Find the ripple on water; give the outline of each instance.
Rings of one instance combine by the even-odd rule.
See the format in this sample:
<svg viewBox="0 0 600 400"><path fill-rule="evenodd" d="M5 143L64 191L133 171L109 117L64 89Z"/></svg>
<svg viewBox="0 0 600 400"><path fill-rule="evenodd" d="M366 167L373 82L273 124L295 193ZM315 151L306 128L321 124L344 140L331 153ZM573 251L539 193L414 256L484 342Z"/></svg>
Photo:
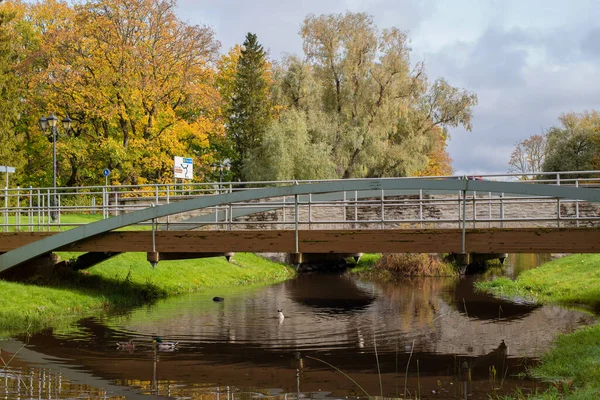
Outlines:
<svg viewBox="0 0 600 400"><path fill-rule="evenodd" d="M387 396L395 396L399 378L409 365L407 386L414 393L418 382L429 390L460 394L457 387L467 365L472 398L488 398L491 365L505 372L504 391L509 394L515 387L532 388L537 384L513 378L543 352L556 335L594 321L594 317L561 308L514 303L474 292L470 279L412 279L391 283L375 283L334 275L322 276L312 275L265 288L221 290L172 298L122 314L82 320L68 329L35 335L30 338L28 347L114 383L117 387L126 386L144 394L195 396L202 392L211 398L218 398L228 389L238 397L282 397L300 391L310 396L342 397L360 395L353 384L330 364L361 381L371 395L378 394L380 378ZM159 351L150 343L156 334L166 340L180 342L174 352ZM135 349L117 349L116 343L131 339L136 343ZM213 302L215 296L225 297L223 302ZM285 318L278 318L277 309L283 310ZM420 379L416 378L417 360Z"/></svg>

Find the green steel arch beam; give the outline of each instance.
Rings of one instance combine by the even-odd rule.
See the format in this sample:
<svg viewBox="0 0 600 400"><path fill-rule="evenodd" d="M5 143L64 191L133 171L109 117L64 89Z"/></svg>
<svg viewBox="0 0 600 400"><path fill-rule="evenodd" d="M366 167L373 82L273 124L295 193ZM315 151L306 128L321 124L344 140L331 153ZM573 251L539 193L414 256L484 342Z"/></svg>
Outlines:
<svg viewBox="0 0 600 400"><path fill-rule="evenodd" d="M589 201L600 202L600 190L596 189L509 182L505 182L447 179L436 180L428 179L388 178L371 179L340 180L317 183L255 189L210 196L206 196L137 211L81 226L37 241L0 255L0 272L8 269L64 246L116 229L157 218L198 209L244 201L259 200L265 198L347 191L382 190L416 190L469 191L495 192Z"/></svg>

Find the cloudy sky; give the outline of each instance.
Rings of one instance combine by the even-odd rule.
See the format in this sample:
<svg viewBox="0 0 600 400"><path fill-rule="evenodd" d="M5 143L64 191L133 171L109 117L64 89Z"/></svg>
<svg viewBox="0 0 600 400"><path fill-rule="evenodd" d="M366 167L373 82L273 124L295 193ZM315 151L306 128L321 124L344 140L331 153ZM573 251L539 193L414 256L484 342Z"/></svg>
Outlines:
<svg viewBox="0 0 600 400"><path fill-rule="evenodd" d="M247 32L254 32L274 60L286 53L302 54L302 42L298 32L306 14L342 13L346 11L370 13L380 28L395 26L408 32L412 42L412 62L425 61L429 78L444 77L453 85L466 88L479 94L479 104L474 111L473 131L469 133L461 129L452 130L449 151L454 161L453 166L457 174L507 173L510 154L518 141L542 132L556 124L560 113L600 108L600 3L596 0L317 0L179 0L180 17L189 23L210 25L214 29L224 52L237 43L242 43Z"/></svg>

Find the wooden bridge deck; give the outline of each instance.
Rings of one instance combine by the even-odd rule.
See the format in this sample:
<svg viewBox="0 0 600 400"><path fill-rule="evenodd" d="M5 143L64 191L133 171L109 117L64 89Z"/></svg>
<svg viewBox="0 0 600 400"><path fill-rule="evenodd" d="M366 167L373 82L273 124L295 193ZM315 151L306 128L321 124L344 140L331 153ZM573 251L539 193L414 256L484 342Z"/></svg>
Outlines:
<svg viewBox="0 0 600 400"><path fill-rule="evenodd" d="M156 251L167 253L189 252L200 253L235 252L342 253L375 252L398 253L406 252L419 253L460 253L462 246L462 229L427 229L419 230L386 229L378 230L298 230L298 248L296 252L295 231L285 230L180 231L157 231L155 235ZM492 228L488 229L470 229L466 231L465 251L471 253L600 253L600 228ZM55 251L88 252L152 252L152 231L112 231L62 247ZM0 233L0 254L55 234L48 232L22 232L18 233Z"/></svg>

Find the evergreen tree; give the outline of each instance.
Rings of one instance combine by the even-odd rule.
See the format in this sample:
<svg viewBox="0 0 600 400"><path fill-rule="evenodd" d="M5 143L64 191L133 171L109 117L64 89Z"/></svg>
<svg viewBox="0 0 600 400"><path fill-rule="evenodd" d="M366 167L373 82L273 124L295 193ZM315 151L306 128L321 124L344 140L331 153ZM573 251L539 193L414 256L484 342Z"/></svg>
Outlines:
<svg viewBox="0 0 600 400"><path fill-rule="evenodd" d="M231 161L234 177L245 181L247 175L244 171L244 164L247 158L261 143L263 134L269 125L271 118L269 96L268 65L266 59L266 53L259 43L255 34L248 33L243 44L243 48L237 65L232 97L229 112L229 122L227 126L227 133L232 145L234 155Z"/></svg>

